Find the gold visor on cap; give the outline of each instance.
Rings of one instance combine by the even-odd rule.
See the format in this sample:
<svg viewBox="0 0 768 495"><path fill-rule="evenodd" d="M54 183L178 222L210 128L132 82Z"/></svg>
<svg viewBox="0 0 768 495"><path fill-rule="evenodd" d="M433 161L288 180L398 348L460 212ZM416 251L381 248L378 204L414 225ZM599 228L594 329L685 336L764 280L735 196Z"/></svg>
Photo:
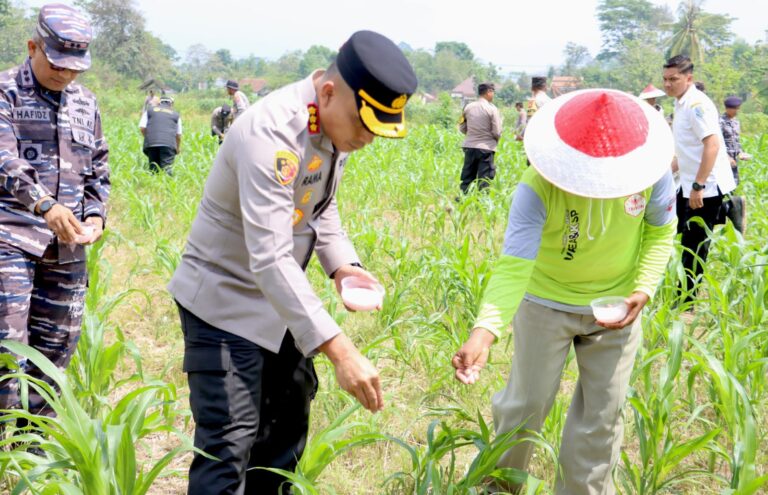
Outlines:
<svg viewBox="0 0 768 495"><path fill-rule="evenodd" d="M389 138L402 138L406 136L407 132L405 124L404 105L402 96L395 100L400 108L390 107L382 104L373 98L362 89L357 92L360 98L359 113L361 119L366 127L373 133L378 136Z"/></svg>

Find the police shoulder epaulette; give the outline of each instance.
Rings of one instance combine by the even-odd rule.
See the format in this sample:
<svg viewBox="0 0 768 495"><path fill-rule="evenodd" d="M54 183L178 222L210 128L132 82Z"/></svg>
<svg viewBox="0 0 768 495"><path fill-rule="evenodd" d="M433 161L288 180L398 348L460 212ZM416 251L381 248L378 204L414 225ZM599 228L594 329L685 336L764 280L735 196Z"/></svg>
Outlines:
<svg viewBox="0 0 768 495"><path fill-rule="evenodd" d="M319 109L316 103L312 102L307 105L308 116L307 127L308 131L310 135L314 135L319 134L320 130L320 120Z"/></svg>

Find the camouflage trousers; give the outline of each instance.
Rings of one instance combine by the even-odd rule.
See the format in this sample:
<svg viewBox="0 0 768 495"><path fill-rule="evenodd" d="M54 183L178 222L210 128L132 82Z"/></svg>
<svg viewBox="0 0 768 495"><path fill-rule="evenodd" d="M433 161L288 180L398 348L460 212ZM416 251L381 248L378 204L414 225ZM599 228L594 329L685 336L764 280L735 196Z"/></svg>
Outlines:
<svg viewBox="0 0 768 495"><path fill-rule="evenodd" d="M65 369L74 353L80 334L87 278L85 261L58 265L56 258L56 244L52 244L40 259L8 244L0 243L0 338L26 343L38 350L60 369ZM18 380L1 380L0 385L0 409L20 408L19 385ZM43 400L29 387L29 411L38 414L51 414ZM22 371L34 377L50 382L34 364L18 356L18 362ZM4 372L0 368L0 379ZM6 352L1 346L0 351Z"/></svg>

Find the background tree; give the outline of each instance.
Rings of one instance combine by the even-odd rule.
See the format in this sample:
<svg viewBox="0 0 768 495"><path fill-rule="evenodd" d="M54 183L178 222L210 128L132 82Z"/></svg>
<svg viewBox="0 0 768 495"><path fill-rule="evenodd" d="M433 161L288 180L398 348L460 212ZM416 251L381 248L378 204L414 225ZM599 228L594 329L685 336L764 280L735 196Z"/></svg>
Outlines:
<svg viewBox="0 0 768 495"><path fill-rule="evenodd" d="M528 92L522 89L513 81L509 81L500 88L495 94L494 101L498 103L499 102L507 106L513 106L517 102L524 102L528 96Z"/></svg>
<svg viewBox="0 0 768 495"><path fill-rule="evenodd" d="M666 6L655 6L648 0L601 0L597 7L597 16L603 41L602 49L597 58L604 60L608 60L618 56L622 53L626 42L640 40L659 42L668 30L668 26L673 20L671 13Z"/></svg>
<svg viewBox="0 0 768 495"><path fill-rule="evenodd" d="M723 95L736 94L745 99L743 113L768 111L768 45L733 39L731 16L705 12L702 0L685 0L680 3L675 17L668 7L654 5L655 0L599 0L596 13L604 43L599 54L595 59L584 46L570 41L564 48L562 64L537 71L537 75L565 74L583 77L585 87L609 87L637 93L649 83L660 85L660 68L666 56L680 52L692 54L697 63L696 76L707 84L709 92L720 106ZM93 68L81 78L96 90L115 86L132 87L151 77L176 90L196 90L200 82L210 83L218 78L258 77L266 79L269 88L274 89L306 76L314 69L327 66L337 54L333 49L319 45L289 52L276 59L267 59L256 54L236 58L227 48L210 48L200 44L191 47L181 56L161 39L146 30L146 23L134 0L74 0L93 20L95 38L92 47L94 57ZM436 43L432 49L415 49L403 40L399 45L413 66L419 81L419 90L436 96L447 92L471 75L477 82L490 81L499 84L498 103L505 105L526 98L530 91L530 76L524 73L504 74L491 62L479 60L467 43L445 40ZM15 0L0 0L0 70L20 63L26 56L25 43L35 26L37 10L24 8ZM433 115L431 104L425 104L424 115ZM445 96L441 102L447 104L451 96Z"/></svg>
<svg viewBox="0 0 768 495"><path fill-rule="evenodd" d="M135 6L135 0L77 0L76 4L86 12L91 19L95 35L91 49L94 56L120 74L137 79L145 79L149 77L159 77L170 70L171 65L161 42L145 29L145 21L142 14Z"/></svg>
<svg viewBox="0 0 768 495"><path fill-rule="evenodd" d="M592 58L587 47L572 42L568 42L564 50L565 62L561 68L561 72L566 75L573 75L576 71L590 62Z"/></svg>
<svg viewBox="0 0 768 495"><path fill-rule="evenodd" d="M456 56L458 59L470 62L474 61L474 55L471 49L464 42L448 41L441 42L437 42L434 49L436 57L440 52L449 52Z"/></svg>
<svg viewBox="0 0 768 495"><path fill-rule="evenodd" d="M31 36L35 23L34 16L26 17L23 10L12 5L9 0L0 0L0 66L4 67L19 64L24 60L27 54L26 42Z"/></svg>
<svg viewBox="0 0 768 495"><path fill-rule="evenodd" d="M187 49L181 69L185 76L185 87L188 89L196 89L201 82L208 83L212 78L219 77L230 78L228 74L219 73L214 76L211 75L209 65L213 57L213 53L206 48L204 44L194 44Z"/></svg>
<svg viewBox="0 0 768 495"><path fill-rule="evenodd" d="M326 68L335 60L336 52L327 47L318 45L312 45L304 54L299 64L299 73L300 77L306 77L317 69Z"/></svg>
<svg viewBox="0 0 768 495"><path fill-rule="evenodd" d="M662 51L658 47L650 46L638 40L625 43L625 49L619 59L622 68L616 72L614 83L616 88L636 94L643 90L647 85L652 83L658 88L662 88L662 68L665 61Z"/></svg>
<svg viewBox="0 0 768 495"><path fill-rule="evenodd" d="M670 39L667 56L682 54L688 55L696 63L703 63L706 50L722 47L732 40L733 34L730 29L733 18L726 14L714 14L703 11L702 6L704 0L686 0L678 6L678 21L672 26L673 33Z"/></svg>

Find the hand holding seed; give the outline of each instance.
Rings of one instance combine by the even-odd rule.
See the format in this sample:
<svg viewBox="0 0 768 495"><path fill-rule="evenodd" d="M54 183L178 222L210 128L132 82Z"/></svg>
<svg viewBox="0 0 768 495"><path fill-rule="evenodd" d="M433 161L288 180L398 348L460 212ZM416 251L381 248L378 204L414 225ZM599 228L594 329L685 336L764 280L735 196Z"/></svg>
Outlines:
<svg viewBox="0 0 768 495"><path fill-rule="evenodd" d="M489 355L490 348L496 337L490 332L482 328L475 328L470 337L456 354L452 357L452 366L456 369L455 374L455 378L464 384L469 385L475 383L479 378L479 373L486 363Z"/></svg>
<svg viewBox="0 0 768 495"><path fill-rule="evenodd" d="M85 221L86 224L93 226L93 230L91 236L85 244L93 244L98 241L101 237L103 233L104 222L102 218L98 216L89 216Z"/></svg>
<svg viewBox="0 0 768 495"><path fill-rule="evenodd" d="M327 355L333 364L337 380L341 388L354 396L363 407L375 413L383 409L384 404L378 371L372 363L360 353L350 339L342 332L320 346L319 350Z"/></svg>

